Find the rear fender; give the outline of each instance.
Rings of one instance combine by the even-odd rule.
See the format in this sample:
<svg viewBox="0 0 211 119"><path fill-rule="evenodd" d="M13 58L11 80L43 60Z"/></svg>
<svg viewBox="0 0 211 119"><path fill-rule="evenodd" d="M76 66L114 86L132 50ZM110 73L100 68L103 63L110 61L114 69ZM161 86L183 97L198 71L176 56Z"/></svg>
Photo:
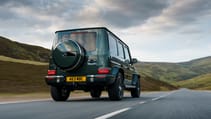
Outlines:
<svg viewBox="0 0 211 119"><path fill-rule="evenodd" d="M111 71L111 73L115 78L119 72L125 73L121 71L123 70L122 69L118 67L113 67ZM124 77L124 74L123 75ZM114 83L114 82L113 81L113 83Z"/></svg>

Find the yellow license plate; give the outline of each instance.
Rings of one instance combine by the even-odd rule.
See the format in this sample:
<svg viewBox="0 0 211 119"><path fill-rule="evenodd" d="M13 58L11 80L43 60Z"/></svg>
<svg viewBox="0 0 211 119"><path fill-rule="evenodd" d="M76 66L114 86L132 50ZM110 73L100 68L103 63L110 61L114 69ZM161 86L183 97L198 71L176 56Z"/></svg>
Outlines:
<svg viewBox="0 0 211 119"><path fill-rule="evenodd" d="M73 76L69 77L66 77L66 81L69 82L85 82L86 81L86 77L84 76Z"/></svg>

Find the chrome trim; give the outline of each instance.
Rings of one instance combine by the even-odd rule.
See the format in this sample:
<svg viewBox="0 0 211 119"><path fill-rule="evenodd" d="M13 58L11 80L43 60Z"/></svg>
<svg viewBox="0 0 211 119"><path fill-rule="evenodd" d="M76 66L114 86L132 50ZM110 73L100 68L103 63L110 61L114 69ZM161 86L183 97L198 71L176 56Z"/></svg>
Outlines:
<svg viewBox="0 0 211 119"><path fill-rule="evenodd" d="M45 76L45 78L64 78L64 76Z"/></svg>
<svg viewBox="0 0 211 119"><path fill-rule="evenodd" d="M87 75L88 78L95 78L101 76L105 76L105 77L109 76L114 77L113 75L103 74L98 74L96 75Z"/></svg>
<svg viewBox="0 0 211 119"><path fill-rule="evenodd" d="M87 77L92 78L96 77L94 76L96 75L87 75Z"/></svg>
<svg viewBox="0 0 211 119"><path fill-rule="evenodd" d="M115 61L113 61L111 60L110 62L115 64L121 66L121 64Z"/></svg>

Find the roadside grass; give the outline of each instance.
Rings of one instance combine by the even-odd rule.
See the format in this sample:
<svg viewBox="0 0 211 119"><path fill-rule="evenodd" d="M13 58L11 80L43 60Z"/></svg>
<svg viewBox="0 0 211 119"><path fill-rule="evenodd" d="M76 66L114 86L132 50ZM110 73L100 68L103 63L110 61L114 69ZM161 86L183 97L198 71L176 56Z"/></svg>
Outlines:
<svg viewBox="0 0 211 119"><path fill-rule="evenodd" d="M47 73L48 65L36 65L21 63L4 61L0 61L0 94L9 93L13 93L17 94L24 93L45 92L49 90L49 88L46 84L44 80L44 77Z"/></svg>
<svg viewBox="0 0 211 119"><path fill-rule="evenodd" d="M8 57L1 55L0 56L0 61L14 62L19 63L27 64L38 65L48 65L48 63L41 62L35 61L25 60L17 59L9 57Z"/></svg>
<svg viewBox="0 0 211 119"><path fill-rule="evenodd" d="M36 93L26 93L16 94L12 93L14 94L8 93L0 94L0 102L11 101L27 100L31 100L44 99L50 99L50 94L47 92L38 92Z"/></svg>

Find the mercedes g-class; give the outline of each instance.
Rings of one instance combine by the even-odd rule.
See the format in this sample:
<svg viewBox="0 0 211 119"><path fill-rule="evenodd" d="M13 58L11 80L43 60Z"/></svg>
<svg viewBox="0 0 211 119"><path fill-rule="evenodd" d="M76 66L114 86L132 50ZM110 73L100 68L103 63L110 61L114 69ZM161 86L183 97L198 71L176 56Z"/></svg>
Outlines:
<svg viewBox="0 0 211 119"><path fill-rule="evenodd" d="M108 95L111 100L121 100L124 94L124 90L129 90L132 97L139 97L141 89L140 86L140 76L137 72L133 64L137 62L137 59L131 57L130 51L128 46L114 34L105 27L98 27L96 28L85 28L66 30L56 31L49 63L49 67L48 74L45 78L46 83L51 86L50 90L52 98L56 101L66 101L69 96L71 91L80 90L89 91L91 96L94 98L100 98L102 90L108 91Z"/></svg>

